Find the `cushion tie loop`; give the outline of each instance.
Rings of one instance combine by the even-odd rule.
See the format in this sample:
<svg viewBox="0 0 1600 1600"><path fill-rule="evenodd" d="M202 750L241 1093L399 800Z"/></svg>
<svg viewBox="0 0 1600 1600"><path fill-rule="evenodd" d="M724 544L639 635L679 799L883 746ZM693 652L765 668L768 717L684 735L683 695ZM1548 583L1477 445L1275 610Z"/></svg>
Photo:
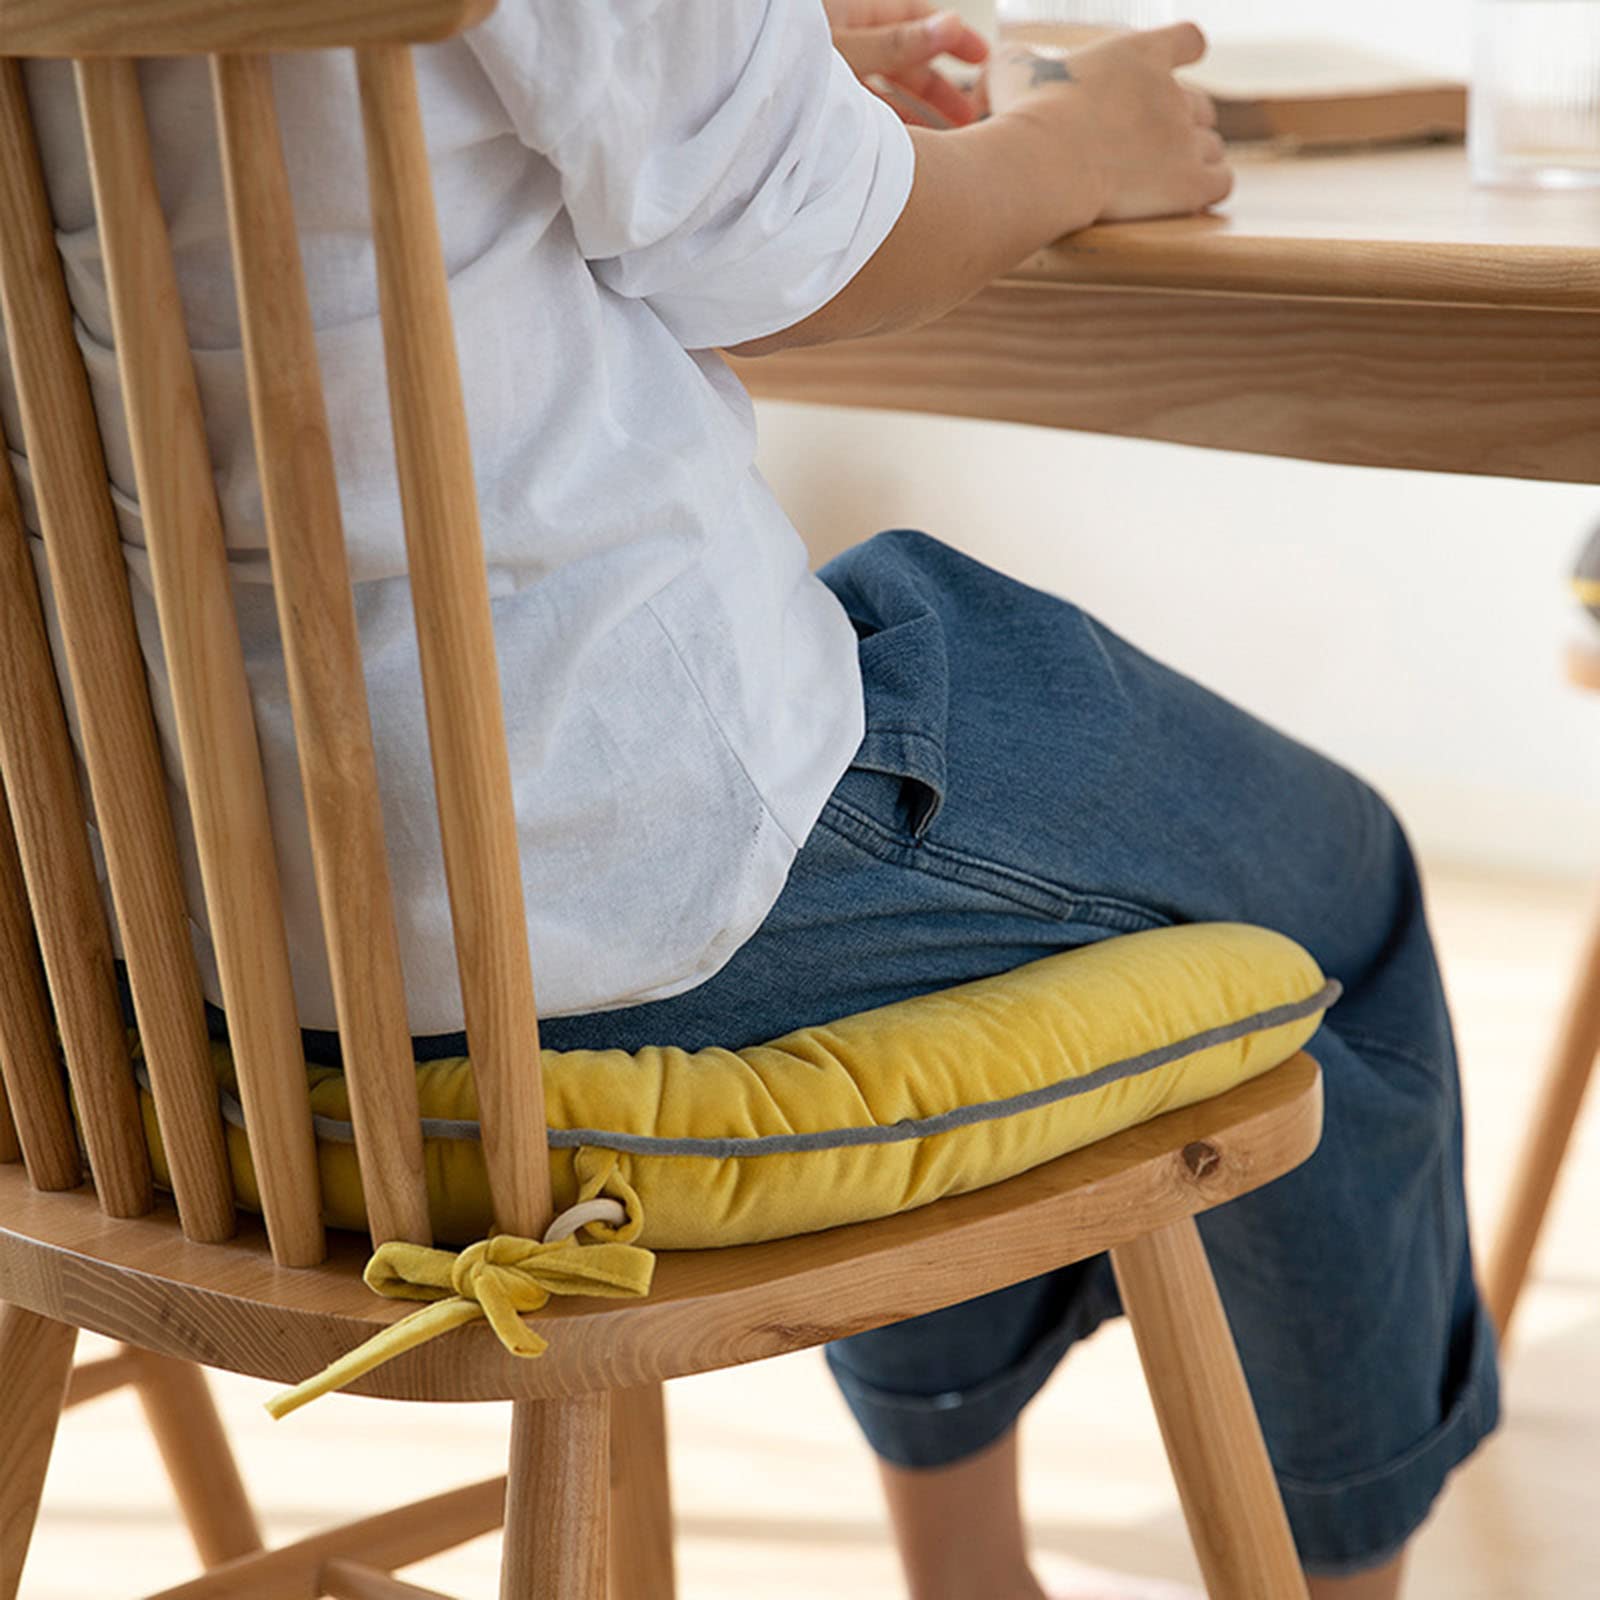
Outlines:
<svg viewBox="0 0 1600 1600"><path fill-rule="evenodd" d="M343 1387L382 1364L482 1315L510 1354L529 1360L543 1355L548 1343L522 1320L522 1314L541 1310L553 1295L586 1295L607 1298L641 1298L649 1293L655 1261L654 1253L629 1242L580 1243L570 1228L563 1232L571 1211L552 1223L550 1243L503 1234L475 1243L458 1254L399 1241L384 1244L373 1253L363 1277L369 1287L384 1297L434 1302L382 1330L308 1380L269 1399L266 1410L280 1419L320 1396ZM609 1232L628 1231L607 1226L621 1211L629 1224L643 1219L626 1214L635 1208L604 1201L600 1212L591 1199L574 1207L573 1226ZM614 1177L609 1167L595 1185L596 1191Z"/></svg>

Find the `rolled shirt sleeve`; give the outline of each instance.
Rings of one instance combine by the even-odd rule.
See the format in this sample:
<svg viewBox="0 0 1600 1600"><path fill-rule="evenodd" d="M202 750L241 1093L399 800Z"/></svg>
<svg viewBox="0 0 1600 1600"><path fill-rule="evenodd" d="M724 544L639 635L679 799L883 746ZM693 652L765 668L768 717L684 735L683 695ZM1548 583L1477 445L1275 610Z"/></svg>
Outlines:
<svg viewBox="0 0 1600 1600"><path fill-rule="evenodd" d="M498 11L468 37L526 143L546 156L560 175L563 202L580 250L606 289L646 303L687 349L730 345L765 336L803 320L838 294L882 243L905 206L914 173L912 141L890 108L863 88L833 49L820 0L582 0L504 0Z"/></svg>

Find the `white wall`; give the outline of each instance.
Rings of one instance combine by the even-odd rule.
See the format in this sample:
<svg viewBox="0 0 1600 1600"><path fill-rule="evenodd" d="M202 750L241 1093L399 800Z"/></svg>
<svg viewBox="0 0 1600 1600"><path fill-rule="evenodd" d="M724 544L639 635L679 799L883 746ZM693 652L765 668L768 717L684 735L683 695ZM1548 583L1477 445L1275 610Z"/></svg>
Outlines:
<svg viewBox="0 0 1600 1600"><path fill-rule="evenodd" d="M762 407L763 467L820 558L881 526L919 526L1026 580L1078 600L1138 643L1366 774L1398 804L1424 849L1454 860L1567 874L1600 869L1600 699L1565 688L1557 666L1564 642L1586 628L1563 583L1580 540L1600 516L1600 490L1326 467L1009 426L768 404ZM1452 66L1466 8L1427 0L1410 7L1346 0L1323 26ZM1318 27L1305 0L1201 0L1195 9L1214 31L1254 19L1264 32Z"/></svg>

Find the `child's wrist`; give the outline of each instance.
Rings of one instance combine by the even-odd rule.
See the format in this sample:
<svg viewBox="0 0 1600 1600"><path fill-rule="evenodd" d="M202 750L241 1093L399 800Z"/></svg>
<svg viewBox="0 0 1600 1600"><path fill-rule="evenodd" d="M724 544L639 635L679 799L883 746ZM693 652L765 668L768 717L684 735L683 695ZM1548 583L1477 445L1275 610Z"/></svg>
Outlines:
<svg viewBox="0 0 1600 1600"><path fill-rule="evenodd" d="M1016 160L1027 169L1037 194L1046 198L1052 239L1091 225L1103 213L1109 198L1110 183L1100 149L1080 95L1054 92L1027 97L998 115L994 122L1009 126Z"/></svg>

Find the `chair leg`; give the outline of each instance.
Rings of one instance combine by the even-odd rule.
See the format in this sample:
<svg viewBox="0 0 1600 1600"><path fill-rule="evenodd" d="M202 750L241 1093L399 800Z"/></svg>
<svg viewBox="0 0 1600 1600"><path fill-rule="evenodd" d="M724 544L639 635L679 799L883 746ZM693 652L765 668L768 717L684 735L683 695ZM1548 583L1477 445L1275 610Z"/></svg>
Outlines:
<svg viewBox="0 0 1600 1600"><path fill-rule="evenodd" d="M263 1548L260 1530L204 1374L193 1364L130 1347L135 1366L137 1391L203 1566L209 1568Z"/></svg>
<svg viewBox="0 0 1600 1600"><path fill-rule="evenodd" d="M1485 1280L1485 1299L1503 1342L1507 1336L1597 1057L1600 1053L1600 916L1597 912L1560 1027L1489 1260Z"/></svg>
<svg viewBox="0 0 1600 1600"><path fill-rule="evenodd" d="M663 1384L612 1393L611 1397L610 1468L610 1600L676 1600L676 1580L668 1444Z"/></svg>
<svg viewBox="0 0 1600 1600"><path fill-rule="evenodd" d="M609 1397L605 1393L519 1403L514 1404L500 1600L606 1600L608 1503Z"/></svg>
<svg viewBox="0 0 1600 1600"><path fill-rule="evenodd" d="M23 1564L30 1544L57 1427L71 1373L77 1330L69 1325L43 1318L13 1305L0 1305L0 1445L0 1600L15 1600L20 1588Z"/></svg>
<svg viewBox="0 0 1600 1600"><path fill-rule="evenodd" d="M1176 1481L1188 1526L1211 1600L1306 1600L1305 1582L1243 1372L1195 1223L1190 1217L1114 1249L1112 1260Z"/></svg>

